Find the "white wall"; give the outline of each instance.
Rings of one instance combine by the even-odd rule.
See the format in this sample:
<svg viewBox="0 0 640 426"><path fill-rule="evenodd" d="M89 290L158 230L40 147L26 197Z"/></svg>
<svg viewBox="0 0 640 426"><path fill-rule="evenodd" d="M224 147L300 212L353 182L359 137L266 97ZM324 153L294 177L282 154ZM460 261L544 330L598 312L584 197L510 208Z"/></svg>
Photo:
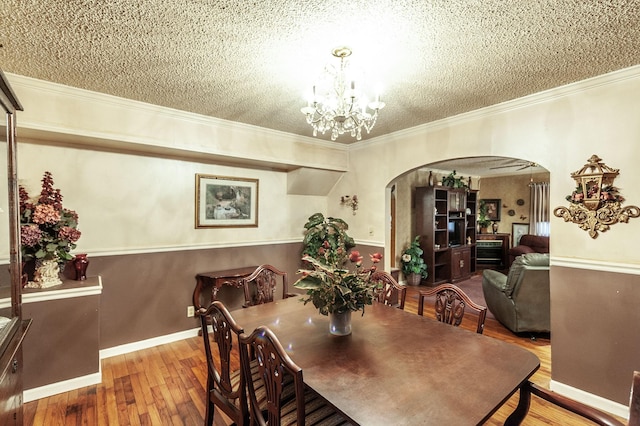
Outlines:
<svg viewBox="0 0 640 426"><path fill-rule="evenodd" d="M369 227L374 227L377 235L384 235L385 217L383 206L385 202L385 186L396 177L414 168L436 161L453 158L495 155L527 159L540 164L551 172L551 204L553 208L568 205L564 197L573 191L575 183L569 175L583 166L592 154L598 154L608 166L621 169L615 184L626 198L626 205L640 205L640 196L635 188L640 188L640 171L637 166L640 155L640 121L636 118L640 107L640 66L629 69L489 108L383 137L358 143L352 147L350 170L333 191L333 198L342 193L358 193L360 200L358 219L352 226L355 238L366 238ZM640 263L635 246L640 233L640 219L631 219L628 223L615 225L596 239L591 239L585 231L554 216L552 220L551 247L554 256L636 264Z"/></svg>
<svg viewBox="0 0 640 426"><path fill-rule="evenodd" d="M251 244L279 241L299 241L302 237L302 228L309 214L326 209L326 197L287 195L287 173L220 166L172 159L20 143L19 148L19 181L33 198L40 193L40 181L46 169L53 174L54 186L62 191L64 207L77 211L79 215L79 228L83 233L75 252L88 252L98 254ZM195 173L259 179L259 227L207 229L195 229Z"/></svg>
<svg viewBox="0 0 640 426"><path fill-rule="evenodd" d="M64 207L78 211L81 236L76 252L89 252L95 255L196 248L268 244L301 240L304 223L312 213L327 211L325 195L295 195L288 192L288 171L304 165L326 173L333 179L346 168L349 157L345 147L259 128L217 120L48 83L10 74L11 85L26 111L18 113L18 179L33 198L39 194L42 175L47 170L53 174L54 186L62 191ZM195 173L259 179L259 227L195 229ZM6 184L0 187L0 221L7 222ZM8 244L0 247L0 261L8 259ZM7 225L0 227L0 239L8 241ZM247 163L245 167L233 165L240 162Z"/></svg>

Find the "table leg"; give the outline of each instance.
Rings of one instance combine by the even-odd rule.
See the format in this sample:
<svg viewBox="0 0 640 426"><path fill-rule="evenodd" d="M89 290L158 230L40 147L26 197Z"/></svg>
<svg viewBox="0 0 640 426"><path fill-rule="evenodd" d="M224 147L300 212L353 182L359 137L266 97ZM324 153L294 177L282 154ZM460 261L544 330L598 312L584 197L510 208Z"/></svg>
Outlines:
<svg viewBox="0 0 640 426"><path fill-rule="evenodd" d="M527 383L524 383L520 388L520 395L518 404L516 408L513 413L509 416L505 422L505 426L515 426L520 425L526 416L530 407L531 393Z"/></svg>

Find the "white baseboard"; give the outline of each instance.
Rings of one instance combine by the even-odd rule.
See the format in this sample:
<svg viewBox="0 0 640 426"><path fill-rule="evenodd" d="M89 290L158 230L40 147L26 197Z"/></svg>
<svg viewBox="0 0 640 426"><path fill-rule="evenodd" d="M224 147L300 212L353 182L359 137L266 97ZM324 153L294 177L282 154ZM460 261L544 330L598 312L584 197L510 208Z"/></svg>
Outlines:
<svg viewBox="0 0 640 426"><path fill-rule="evenodd" d="M131 343L99 351L100 367L99 372L46 385L41 387L25 390L23 393L23 400L25 403L57 394L67 392L84 387L102 383L101 360L103 359L144 349L193 337L198 335L199 327L193 329Z"/></svg>
<svg viewBox="0 0 640 426"><path fill-rule="evenodd" d="M100 350L100 360L119 355L130 353L135 351L149 348L197 336L200 328L195 328L193 329L187 330L167 335L152 338L140 341L122 345L102 350Z"/></svg>
<svg viewBox="0 0 640 426"><path fill-rule="evenodd" d="M551 380L550 389L555 392L590 406L607 412L623 418L628 419L629 415L629 407L624 405L601 397L584 391L562 383Z"/></svg>
<svg viewBox="0 0 640 426"><path fill-rule="evenodd" d="M76 389L101 383L102 379L101 370L99 372L50 384L41 387L25 390L23 393L23 402L25 403L51 396L57 394L71 391Z"/></svg>

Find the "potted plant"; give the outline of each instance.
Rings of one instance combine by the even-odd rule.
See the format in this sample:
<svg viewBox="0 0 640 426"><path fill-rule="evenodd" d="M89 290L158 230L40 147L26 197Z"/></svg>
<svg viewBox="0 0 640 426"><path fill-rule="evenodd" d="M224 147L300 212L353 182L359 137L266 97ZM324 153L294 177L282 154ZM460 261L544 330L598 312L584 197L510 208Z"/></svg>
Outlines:
<svg viewBox="0 0 640 426"><path fill-rule="evenodd" d="M450 174L442 178L442 182L443 186L454 188L468 188L468 184L464 182L464 177L456 175L456 171L454 169Z"/></svg>
<svg viewBox="0 0 640 426"><path fill-rule="evenodd" d="M422 279L427 278L428 274L427 270L427 266L422 257L423 251L420 247L419 242L420 236L416 236L407 249L403 253L401 257L402 267L402 271L409 284L414 285L419 285L421 280Z"/></svg>
<svg viewBox="0 0 640 426"><path fill-rule="evenodd" d="M478 223L480 233L486 233L487 229L491 222L487 215L487 207L483 199L479 206L477 223Z"/></svg>
<svg viewBox="0 0 640 426"><path fill-rule="evenodd" d="M363 258L358 251L352 250L349 254L346 247L353 247L353 240L345 233L349 226L341 219L329 218L325 221L321 214L317 213L309 218L306 229L304 254L302 260L312 269L302 269L297 272L303 276L292 285L306 291L307 297L302 299L305 304L312 302L322 315L330 315L330 333L338 335L346 335L351 333L351 312L361 310L364 316L365 305L371 305L374 299L376 285L370 281L371 275L382 258L382 254L376 253L370 255L372 266L367 268L362 265ZM355 270L348 269L345 265L348 260L355 265ZM323 240L318 244L321 235Z"/></svg>
<svg viewBox="0 0 640 426"><path fill-rule="evenodd" d="M309 217L307 222L304 226L305 230L305 235L303 241L303 256L306 255L323 262L330 264L344 263L349 249L355 247L355 241L347 234L348 224L341 219L329 217L325 218L321 213L316 213Z"/></svg>

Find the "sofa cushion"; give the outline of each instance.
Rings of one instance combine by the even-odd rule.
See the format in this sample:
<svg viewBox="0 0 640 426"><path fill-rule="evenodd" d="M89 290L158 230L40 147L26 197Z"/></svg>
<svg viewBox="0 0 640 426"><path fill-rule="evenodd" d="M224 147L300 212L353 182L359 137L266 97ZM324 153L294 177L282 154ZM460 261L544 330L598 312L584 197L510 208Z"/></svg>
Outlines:
<svg viewBox="0 0 640 426"><path fill-rule="evenodd" d="M519 245L514 247L509 250L509 254L514 257L514 258L523 254L530 253L536 253L536 252L532 247L524 245Z"/></svg>
<svg viewBox="0 0 640 426"><path fill-rule="evenodd" d="M540 253L549 253L549 236L541 236L526 234L521 237L519 242L519 246L525 246L530 247L534 251Z"/></svg>
<svg viewBox="0 0 640 426"><path fill-rule="evenodd" d="M511 265L517 256L528 253L549 253L549 236L538 236L529 234L521 235L518 245L509 249L509 264Z"/></svg>

